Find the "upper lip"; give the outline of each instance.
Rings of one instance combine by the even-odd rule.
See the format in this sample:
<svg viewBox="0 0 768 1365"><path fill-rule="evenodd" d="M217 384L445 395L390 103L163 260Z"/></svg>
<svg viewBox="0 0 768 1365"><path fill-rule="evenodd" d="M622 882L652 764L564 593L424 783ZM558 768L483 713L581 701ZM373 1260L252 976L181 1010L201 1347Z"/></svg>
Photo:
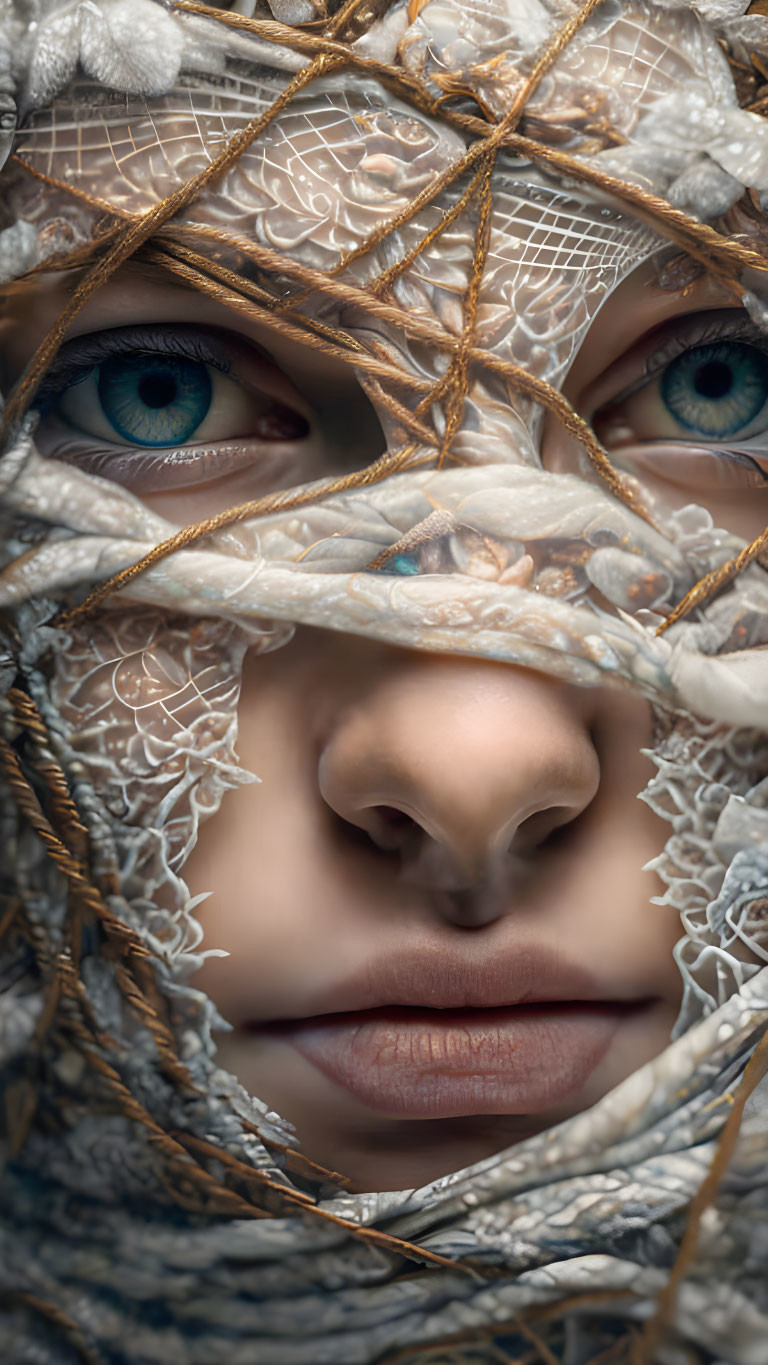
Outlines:
<svg viewBox="0 0 768 1365"><path fill-rule="evenodd" d="M306 1001L308 1008L303 1018L405 1005L425 1009L487 1009L548 1002L596 1002L637 1003L641 993L628 994L600 983L586 966L568 961L555 948L529 946L511 951L469 956L414 949L371 961L349 977Z"/></svg>

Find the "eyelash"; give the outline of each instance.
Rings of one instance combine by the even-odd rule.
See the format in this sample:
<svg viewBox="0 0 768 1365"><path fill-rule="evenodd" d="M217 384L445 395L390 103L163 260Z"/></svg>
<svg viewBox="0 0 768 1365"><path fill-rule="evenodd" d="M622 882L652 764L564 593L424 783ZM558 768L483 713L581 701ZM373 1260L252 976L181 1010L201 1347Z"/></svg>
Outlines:
<svg viewBox="0 0 768 1365"><path fill-rule="evenodd" d="M187 359L211 366L227 377L232 375L233 363L231 354L227 354L226 342L212 330L187 329L187 325L160 324L149 327L139 325L108 330L72 340L64 346L50 369L38 393L36 406L44 416L48 415L57 399L102 363L116 357L135 357L141 355L156 355ZM248 343L257 354L264 355L254 344Z"/></svg>
<svg viewBox="0 0 768 1365"><path fill-rule="evenodd" d="M616 407L630 398L649 384L658 376L676 359L687 351L707 344L725 340L733 340L754 346L764 354L768 355L768 337L742 314L723 319L722 315L707 319L707 315L673 320L668 326L679 328L664 344L645 356L641 374L616 394L612 394L593 408L592 417L599 409L609 406Z"/></svg>

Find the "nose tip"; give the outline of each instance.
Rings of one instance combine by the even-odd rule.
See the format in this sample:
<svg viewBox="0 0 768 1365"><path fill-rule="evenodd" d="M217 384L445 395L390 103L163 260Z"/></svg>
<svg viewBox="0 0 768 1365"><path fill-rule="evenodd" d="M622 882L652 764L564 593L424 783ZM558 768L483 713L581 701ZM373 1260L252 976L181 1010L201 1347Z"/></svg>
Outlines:
<svg viewBox="0 0 768 1365"><path fill-rule="evenodd" d="M500 887L521 876L533 851L558 827L574 819L590 803L599 783L599 765L577 690L519 667L426 655L393 668L366 694L355 699L332 723L320 756L318 777L322 798L344 821L365 831L374 846L398 858L403 879L453 898L455 904L482 888L487 908L502 899Z"/></svg>

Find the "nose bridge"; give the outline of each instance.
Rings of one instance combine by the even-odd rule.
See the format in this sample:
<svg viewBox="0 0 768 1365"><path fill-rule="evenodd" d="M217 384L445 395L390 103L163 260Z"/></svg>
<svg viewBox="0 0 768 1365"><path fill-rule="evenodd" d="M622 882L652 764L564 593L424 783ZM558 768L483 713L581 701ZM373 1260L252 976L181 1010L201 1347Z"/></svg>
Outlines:
<svg viewBox="0 0 768 1365"><path fill-rule="evenodd" d="M455 887L476 882L511 847L520 828L533 816L537 816L537 838L575 817L593 799L599 780L598 758L590 739L585 708L571 688L525 669L466 659L422 658L397 669L339 713L330 727L319 758L319 782L322 798L345 820L364 829L381 848L407 850L407 832L392 812L407 817L430 842L432 850L420 848L418 857L435 882L439 861L443 877L453 878Z"/></svg>

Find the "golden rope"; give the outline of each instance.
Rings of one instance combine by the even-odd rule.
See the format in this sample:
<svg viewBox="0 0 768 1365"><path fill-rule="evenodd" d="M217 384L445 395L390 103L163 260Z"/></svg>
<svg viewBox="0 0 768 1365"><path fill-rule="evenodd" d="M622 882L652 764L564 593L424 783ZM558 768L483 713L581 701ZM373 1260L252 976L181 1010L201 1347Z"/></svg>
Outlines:
<svg viewBox="0 0 768 1365"><path fill-rule="evenodd" d="M68 1343L77 1352L82 1365L106 1365L104 1356L88 1342L82 1329L76 1321L60 1307L43 1299L29 1291L0 1288L0 1303L26 1308L60 1330Z"/></svg>

